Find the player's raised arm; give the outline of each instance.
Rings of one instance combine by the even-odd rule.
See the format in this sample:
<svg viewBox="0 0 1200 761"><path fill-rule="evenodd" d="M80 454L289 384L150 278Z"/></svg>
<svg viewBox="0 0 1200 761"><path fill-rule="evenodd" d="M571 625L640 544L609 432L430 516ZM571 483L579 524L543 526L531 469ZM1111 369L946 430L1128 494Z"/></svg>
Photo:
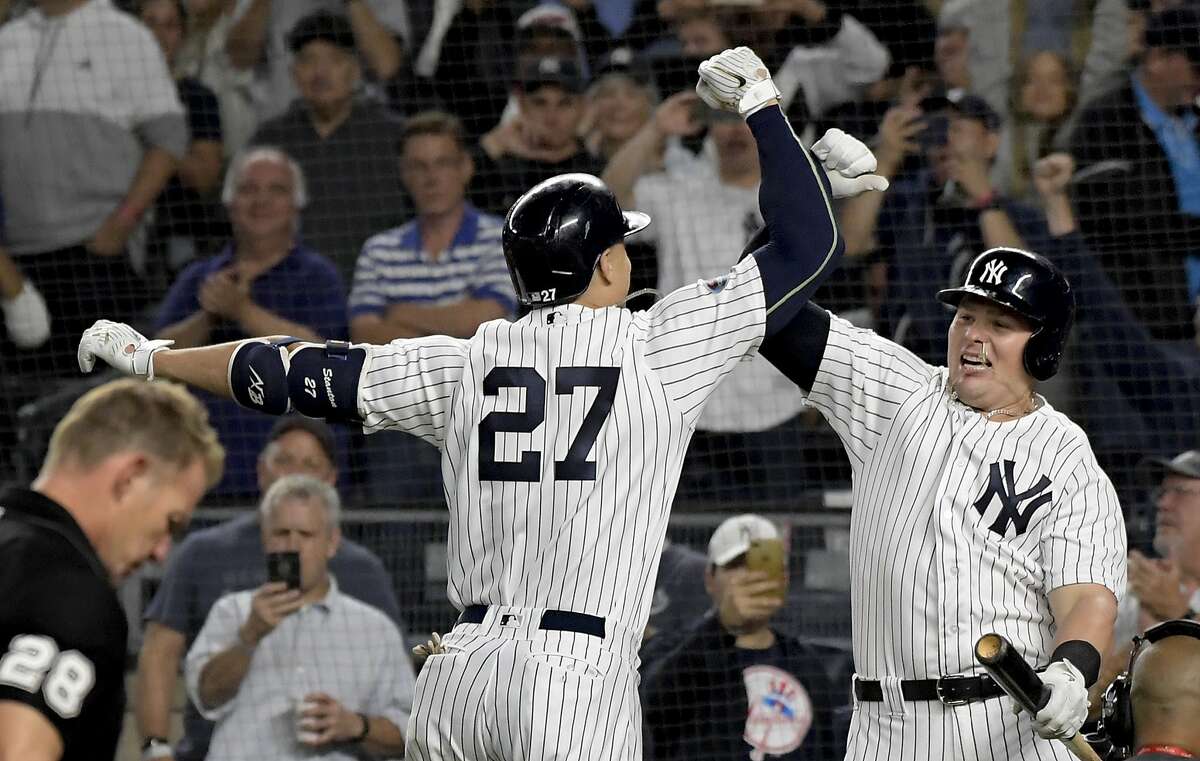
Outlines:
<svg viewBox="0 0 1200 761"><path fill-rule="evenodd" d="M837 265L845 248L830 199L888 187L886 179L870 174L876 166L874 156L861 142L838 130L831 130L814 147L815 157L801 145L778 104L779 93L762 61L747 47L723 51L700 65L697 93L709 106L742 114L755 136L762 175L758 200L773 242L754 252L762 276L767 316L767 336L775 333L788 322ZM827 177L822 162L835 172Z"/></svg>

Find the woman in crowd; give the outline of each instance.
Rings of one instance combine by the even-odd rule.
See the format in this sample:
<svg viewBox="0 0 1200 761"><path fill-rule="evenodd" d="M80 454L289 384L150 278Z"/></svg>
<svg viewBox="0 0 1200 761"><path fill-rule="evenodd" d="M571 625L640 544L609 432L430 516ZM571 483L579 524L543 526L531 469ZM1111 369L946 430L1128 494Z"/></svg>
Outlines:
<svg viewBox="0 0 1200 761"><path fill-rule="evenodd" d="M1002 129L1001 144L993 169L993 182L1008 197L1034 201L1036 194L1031 179L1033 166L1037 160L1053 152L1067 132L1064 127L1074 110L1077 100L1077 76L1063 56L1051 51L1039 51L1023 61L1014 84L1011 116Z"/></svg>

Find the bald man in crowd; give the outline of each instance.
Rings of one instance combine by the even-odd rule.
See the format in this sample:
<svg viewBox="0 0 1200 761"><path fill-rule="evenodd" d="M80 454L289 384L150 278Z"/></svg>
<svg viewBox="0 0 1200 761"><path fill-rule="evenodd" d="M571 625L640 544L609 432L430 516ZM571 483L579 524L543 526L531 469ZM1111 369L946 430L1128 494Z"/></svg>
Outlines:
<svg viewBox="0 0 1200 761"><path fill-rule="evenodd" d="M1130 694L1133 722L1133 757L1139 761L1172 761L1179 758L1195 759L1200 757L1200 691L1200 625L1196 625L1196 633L1189 635L1173 635L1145 644L1138 653L1132 669Z"/></svg>

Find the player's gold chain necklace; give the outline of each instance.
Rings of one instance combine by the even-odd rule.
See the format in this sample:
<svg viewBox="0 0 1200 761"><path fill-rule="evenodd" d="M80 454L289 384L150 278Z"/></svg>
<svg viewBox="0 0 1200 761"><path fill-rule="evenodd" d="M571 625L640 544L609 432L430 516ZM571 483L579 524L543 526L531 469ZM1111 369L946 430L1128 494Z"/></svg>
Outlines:
<svg viewBox="0 0 1200 761"><path fill-rule="evenodd" d="M1016 405L1009 407L997 408L985 411L972 407L981 413L986 419L991 420L992 417L999 414L1005 414L1011 417L1020 417L1035 411L1043 405L1042 401L1031 392L1028 401L1028 409L1021 409L1026 405ZM952 400L969 407L966 403L961 401L956 390L952 390L950 393Z"/></svg>

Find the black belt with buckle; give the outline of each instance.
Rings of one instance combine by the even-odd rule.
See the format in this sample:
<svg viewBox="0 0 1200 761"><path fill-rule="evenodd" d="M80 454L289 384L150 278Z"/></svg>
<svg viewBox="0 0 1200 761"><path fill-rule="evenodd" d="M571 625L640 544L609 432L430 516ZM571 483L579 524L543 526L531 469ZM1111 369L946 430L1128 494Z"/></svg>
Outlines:
<svg viewBox="0 0 1200 761"><path fill-rule="evenodd" d="M589 635L602 639L605 637L605 618L587 614L557 610L544 610L539 627L543 630L566 631ZM479 624L483 622L488 609L487 605L469 605L464 610L455 624Z"/></svg>
<svg viewBox="0 0 1200 761"><path fill-rule="evenodd" d="M905 680L900 681L902 698L906 701L938 701L947 706L955 706L1001 696L1006 693L989 675L953 675L943 676L937 679ZM883 691L880 681L861 680L854 680L854 694L859 701L874 702L883 702Z"/></svg>

